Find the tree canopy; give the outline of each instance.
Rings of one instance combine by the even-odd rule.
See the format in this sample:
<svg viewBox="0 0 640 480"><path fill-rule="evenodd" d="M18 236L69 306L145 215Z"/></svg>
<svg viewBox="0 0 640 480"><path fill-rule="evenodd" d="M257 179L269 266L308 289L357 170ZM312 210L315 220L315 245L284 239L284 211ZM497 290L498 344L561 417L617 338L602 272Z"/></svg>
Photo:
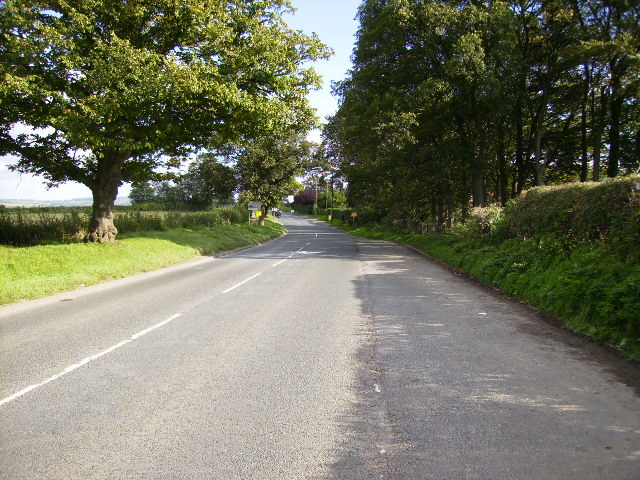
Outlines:
<svg viewBox="0 0 640 480"><path fill-rule="evenodd" d="M288 28L281 16L291 8L289 0L185 0L178 2L163 0L124 1L80 0L73 3L29 0L5 0L0 3L0 75L0 154L11 153L19 157L13 168L23 172L44 175L51 185L72 180L85 184L94 192L94 213L87 240L112 241L117 232L113 226L111 210L119 187L123 181L142 181L153 177L158 168L177 166L181 157L204 148L212 149L233 140L286 130L305 130L315 119L304 95L320 81L314 71L303 64L328 55L328 50L317 38Z"/></svg>
<svg viewBox="0 0 640 480"><path fill-rule="evenodd" d="M262 205L263 216L261 218L262 223L268 211L281 203L283 198L297 192L301 186L294 177L302 172L309 162L311 144L298 134L292 133L277 137L270 137L264 136L240 145L231 146L227 155L227 159L234 163L238 177L241 194L246 201L259 201Z"/></svg>
<svg viewBox="0 0 640 480"><path fill-rule="evenodd" d="M454 217L464 215L469 206L505 202L529 186L600 178L603 170L609 176L631 173L640 166L640 110L637 103L640 84L640 6L631 2L605 2L589 0L505 1L365 0L358 11L360 25L353 57L354 65L347 78L334 87L341 104L324 132L329 151L342 162L342 170L349 183L350 203L362 210L377 210L379 215L425 221L428 217L442 225Z"/></svg>
<svg viewBox="0 0 640 480"><path fill-rule="evenodd" d="M216 155L208 152L197 156L184 173L172 175L172 180L155 180L139 182L133 182L129 197L133 205L151 204L171 208L205 209L213 206L230 204L234 202L233 196L238 186L235 169L219 161Z"/></svg>
<svg viewBox="0 0 640 480"><path fill-rule="evenodd" d="M184 193L186 203L197 208L212 207L214 203L228 203L233 201L233 194L237 191L238 183L235 170L231 167L219 161L216 155L209 153L198 155L194 162L189 165L188 173L180 177L179 185Z"/></svg>

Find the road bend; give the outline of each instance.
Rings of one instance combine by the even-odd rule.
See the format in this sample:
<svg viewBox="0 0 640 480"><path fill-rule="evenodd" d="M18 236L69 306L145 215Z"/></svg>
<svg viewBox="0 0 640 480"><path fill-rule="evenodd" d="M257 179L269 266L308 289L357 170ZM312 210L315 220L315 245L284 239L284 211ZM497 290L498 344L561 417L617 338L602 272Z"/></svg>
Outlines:
<svg viewBox="0 0 640 480"><path fill-rule="evenodd" d="M640 479L640 401L632 367L600 349L545 322L529 310L438 266L416 252L392 243L355 238L311 219L284 215L288 234L269 243L220 257L207 257L149 274L0 308L0 479L445 479Z"/></svg>

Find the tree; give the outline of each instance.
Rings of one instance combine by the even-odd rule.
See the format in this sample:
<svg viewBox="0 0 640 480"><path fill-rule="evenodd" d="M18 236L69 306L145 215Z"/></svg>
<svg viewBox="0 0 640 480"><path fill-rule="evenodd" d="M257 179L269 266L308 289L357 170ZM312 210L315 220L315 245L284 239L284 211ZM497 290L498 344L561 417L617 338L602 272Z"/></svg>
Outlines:
<svg viewBox="0 0 640 480"><path fill-rule="evenodd" d="M155 189L147 180L143 182L136 182L132 183L131 190L129 194L129 198L132 205L149 204L157 203L157 197Z"/></svg>
<svg viewBox="0 0 640 480"><path fill-rule="evenodd" d="M160 205L167 209L184 208L187 204L184 189L173 181L165 180L155 181L133 182L131 191L129 195L132 205L149 204Z"/></svg>
<svg viewBox="0 0 640 480"><path fill-rule="evenodd" d="M234 169L220 162L215 154L209 153L199 155L194 162L189 166L188 172L183 175L179 178L179 184L183 189L186 203L199 208L211 206L215 203L231 202L238 185Z"/></svg>
<svg viewBox="0 0 640 480"><path fill-rule="evenodd" d="M375 212L375 217L450 225L454 217L465 219L469 207L497 202L504 203L531 185L589 179L589 159L592 163L592 178L599 179L601 156L608 175L631 174L640 164L640 110L637 103L640 86L640 6L635 2L602 2L595 0L520 0L481 2L438 0L363 0L357 16L360 22L353 58L354 64L346 79L337 83L333 91L339 98L339 108L324 130L325 146L347 182L349 203L363 213Z"/></svg>
<svg viewBox="0 0 640 480"><path fill-rule="evenodd" d="M300 205L313 205L317 200L318 193L316 189L305 189L297 192L294 196L294 203Z"/></svg>
<svg viewBox="0 0 640 480"><path fill-rule="evenodd" d="M248 141L241 145L230 146L227 153L228 157L234 164L238 176L241 195L245 200L258 201L262 204L262 216L259 223L264 226L264 219L271 208L279 205L284 197L293 194L300 189L300 184L296 181L295 176L301 173L304 166L309 162L310 148L310 143L302 139L299 134L290 133L289 135L276 137L261 137L252 141Z"/></svg>
<svg viewBox="0 0 640 480"><path fill-rule="evenodd" d="M304 62L329 55L326 47L316 38L288 28L281 16L292 8L288 0L185 0L178 2L167 0L114 1L80 0L70 3L29 0L7 0L0 2L0 73L2 77L0 84L0 154L13 153L19 158L13 169L45 176L51 186L71 180L83 183L93 191L93 212L86 241L113 241L117 233L113 223L112 208L120 185L126 181L143 181L152 177L159 167L175 167L186 154L207 147L211 149L241 137L293 128L307 128L313 121L313 114L304 97L310 88L317 86L318 78L312 69L302 68Z"/></svg>

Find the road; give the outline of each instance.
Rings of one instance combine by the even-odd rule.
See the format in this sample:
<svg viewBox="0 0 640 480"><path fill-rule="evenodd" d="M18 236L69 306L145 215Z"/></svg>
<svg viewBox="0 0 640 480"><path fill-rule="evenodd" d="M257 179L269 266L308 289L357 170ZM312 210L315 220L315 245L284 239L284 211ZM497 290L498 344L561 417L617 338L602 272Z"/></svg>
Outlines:
<svg viewBox="0 0 640 480"><path fill-rule="evenodd" d="M633 377L634 367L616 360L610 354L543 321L535 313L435 264L418 253L392 243L355 238L313 220L284 215L289 234L267 244L218 257L207 257L159 271L0 309L0 479L505 479L640 479L640 400L636 383L625 383L622 370Z"/></svg>

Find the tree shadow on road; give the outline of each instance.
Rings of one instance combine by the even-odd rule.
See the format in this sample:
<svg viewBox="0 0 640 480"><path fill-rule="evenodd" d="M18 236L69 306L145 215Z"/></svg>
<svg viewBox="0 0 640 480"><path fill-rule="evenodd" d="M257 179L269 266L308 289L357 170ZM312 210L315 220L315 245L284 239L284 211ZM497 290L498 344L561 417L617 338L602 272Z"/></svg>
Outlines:
<svg viewBox="0 0 640 480"><path fill-rule="evenodd" d="M524 307L387 242L358 241L364 272L353 284L362 309L358 327L357 367L352 387L353 402L337 423L343 439L333 453L334 461L324 479L392 478L397 479L501 479L632 478L640 460L636 454L640 443L640 421L634 392L622 390L620 404L614 405L598 395L617 381L607 367L589 357L587 363L581 342L568 344L562 336L546 335L553 327Z"/></svg>

